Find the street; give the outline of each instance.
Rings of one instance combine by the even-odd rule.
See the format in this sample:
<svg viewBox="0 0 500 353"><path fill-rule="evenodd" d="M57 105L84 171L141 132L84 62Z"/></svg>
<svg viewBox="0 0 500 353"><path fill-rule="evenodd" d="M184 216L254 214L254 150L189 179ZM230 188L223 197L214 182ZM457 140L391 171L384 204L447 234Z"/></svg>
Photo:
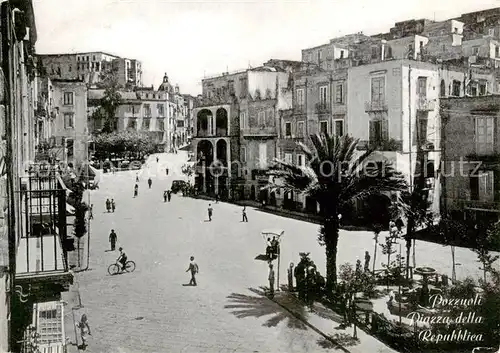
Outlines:
<svg viewBox="0 0 500 353"><path fill-rule="evenodd" d="M325 266L324 249L317 242L318 225L280 217L248 208L249 223L241 223L241 207L227 203L211 204L214 209L213 221L209 223L207 215L208 201L173 195L171 203L163 203L163 190L170 187L172 180L181 179L179 167L187 157L182 151L177 155L161 154L159 164L154 156L150 157L147 167L140 174L139 197L133 198L136 170L105 174L100 183L100 189L92 191L94 218L91 225L90 252L90 271L78 274L81 297L92 328L92 334L87 351L92 352L285 352L332 352L336 350L318 346L319 334L301 325L296 319L278 305L259 294L261 286L267 286L267 264L254 258L265 251L265 243L260 233L264 228L282 228L285 232L281 247L280 283L286 283L286 270L290 261L297 263L301 251L309 252L323 275ZM369 232L352 232L342 231L339 244L338 263L362 261L366 250L373 254L373 235ZM450 248L417 241L417 262L419 266L430 266L443 273L450 273ZM114 276L108 276L107 269L118 258L118 251L110 252L108 238L111 228L118 234L117 248L121 246L137 266L135 272ZM456 252L458 278L480 275L475 255L469 250L458 248ZM191 276L186 272L190 256L194 256L200 269L197 287L186 286ZM105 213L105 198L115 198L116 213ZM165 163L171 163L169 176L165 176ZM153 179L152 188L148 190L148 174ZM376 262L386 260L379 250Z"/></svg>

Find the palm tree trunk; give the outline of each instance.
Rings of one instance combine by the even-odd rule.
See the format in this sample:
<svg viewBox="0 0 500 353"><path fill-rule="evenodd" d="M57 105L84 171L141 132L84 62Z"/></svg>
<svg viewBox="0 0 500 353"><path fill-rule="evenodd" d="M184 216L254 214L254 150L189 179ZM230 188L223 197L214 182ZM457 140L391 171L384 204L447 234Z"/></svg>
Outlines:
<svg viewBox="0 0 500 353"><path fill-rule="evenodd" d="M337 269L336 264L337 250L339 234L338 219L336 215L335 216L331 216L326 219L323 225L324 231L324 239L326 255L326 275L327 287L332 290L335 285L337 280Z"/></svg>
<svg viewBox="0 0 500 353"><path fill-rule="evenodd" d="M378 236L379 235L375 234L375 245L374 249L373 264L373 274L375 274L376 258L377 252L378 240Z"/></svg>

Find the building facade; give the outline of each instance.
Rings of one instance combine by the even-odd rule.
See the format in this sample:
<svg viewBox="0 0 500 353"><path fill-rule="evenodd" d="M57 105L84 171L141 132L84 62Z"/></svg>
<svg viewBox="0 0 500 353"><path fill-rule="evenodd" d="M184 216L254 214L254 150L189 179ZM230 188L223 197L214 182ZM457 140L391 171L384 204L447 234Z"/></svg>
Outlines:
<svg viewBox="0 0 500 353"><path fill-rule="evenodd" d="M203 92L202 99L193 111L194 121L193 150L199 161L197 172L196 185L200 191L218 195L224 198L229 197L236 199L250 198L256 199L262 186L267 183L266 170L278 153L277 139L279 127L278 118L278 108L288 108L285 96L280 92L287 89L290 74L276 63L208 78L202 80ZM209 168L211 164L221 163L222 175L215 177Z"/></svg>
<svg viewBox="0 0 500 353"><path fill-rule="evenodd" d="M116 121L115 131L132 131L146 133L157 145L167 145L169 133L174 129L172 120L173 116L173 111L169 102L169 97L168 93L147 88L141 88L134 92L126 91L120 91L121 101L115 113ZM99 106L101 100L104 96L104 90L91 89L88 95L89 110L88 119L90 132L95 133L100 132L104 125L104 121L93 119L91 112Z"/></svg>
<svg viewBox="0 0 500 353"><path fill-rule="evenodd" d="M454 97L441 100L441 107L444 163L443 161L442 206L447 214L460 219L471 218L480 223L494 222L500 219L500 112L499 96L487 96L485 97Z"/></svg>
<svg viewBox="0 0 500 353"><path fill-rule="evenodd" d="M67 263L66 192L55 169L44 170L44 176L40 176L40 170L34 160L40 130L39 118L48 113L46 107L39 98L34 47L37 35L32 1L7 1L0 4L2 54L1 59L2 81L0 93L0 119L2 139L1 145L0 196L0 294L0 352L19 352L31 349L42 351L49 348L61 351L65 349L66 342L63 326L63 306L60 301L61 293L67 290L73 279ZM47 330L47 306L57 305L59 314L53 318L51 332Z"/></svg>
<svg viewBox="0 0 500 353"><path fill-rule="evenodd" d="M54 144L53 149L56 159L72 165L77 168L81 168L88 159L88 144L89 138L87 122L87 87L84 82L77 80L52 80L52 96L53 102L52 109L55 109L56 115L52 125L51 137Z"/></svg>
<svg viewBox="0 0 500 353"><path fill-rule="evenodd" d="M125 88L142 87L142 65L140 61L133 59L124 58L111 54L103 52L84 52L86 53L40 54L37 56L44 71L51 79L74 80L79 80L83 81L92 87L99 84L102 79L102 74L113 69L117 76L119 85Z"/></svg>

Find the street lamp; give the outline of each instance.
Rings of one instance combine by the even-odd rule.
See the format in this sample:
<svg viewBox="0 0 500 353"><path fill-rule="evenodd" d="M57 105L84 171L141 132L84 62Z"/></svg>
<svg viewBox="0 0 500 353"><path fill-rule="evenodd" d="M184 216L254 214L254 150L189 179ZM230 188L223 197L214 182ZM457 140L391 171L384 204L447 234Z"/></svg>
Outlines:
<svg viewBox="0 0 500 353"><path fill-rule="evenodd" d="M279 283L280 263L281 252L280 249L281 238L284 234L284 230L280 229L267 229L262 231L262 235L264 239L264 240L268 238L267 237L271 236L275 237L278 243L277 249L277 258L278 262L277 267L278 267L277 272L277 280L276 285L277 289L275 290L279 291L280 289ZM271 263L272 259L272 257L270 261Z"/></svg>

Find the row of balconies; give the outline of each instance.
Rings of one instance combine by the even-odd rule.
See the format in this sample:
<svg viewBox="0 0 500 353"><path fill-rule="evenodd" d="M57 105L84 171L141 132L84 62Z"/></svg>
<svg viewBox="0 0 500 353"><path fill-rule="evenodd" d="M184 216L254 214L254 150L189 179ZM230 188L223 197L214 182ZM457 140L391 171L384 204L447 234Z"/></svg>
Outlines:
<svg viewBox="0 0 500 353"><path fill-rule="evenodd" d="M380 100L376 101L369 101L365 102L365 112L369 112L388 111L388 105L386 100ZM429 100L425 98L419 98L416 102L416 109L420 111L431 111L435 110L436 104L435 100Z"/></svg>
<svg viewBox="0 0 500 353"><path fill-rule="evenodd" d="M314 110L316 114L346 114L346 105L342 103L336 103L332 105L328 103L316 103ZM388 111L388 104L386 100L379 100L377 101L369 101L365 102L365 112ZM416 102L416 109L422 111L432 111L436 109L436 104L435 100L430 100L426 98L418 98ZM293 109L295 114L302 114L307 112L306 105L302 105L294 104Z"/></svg>

